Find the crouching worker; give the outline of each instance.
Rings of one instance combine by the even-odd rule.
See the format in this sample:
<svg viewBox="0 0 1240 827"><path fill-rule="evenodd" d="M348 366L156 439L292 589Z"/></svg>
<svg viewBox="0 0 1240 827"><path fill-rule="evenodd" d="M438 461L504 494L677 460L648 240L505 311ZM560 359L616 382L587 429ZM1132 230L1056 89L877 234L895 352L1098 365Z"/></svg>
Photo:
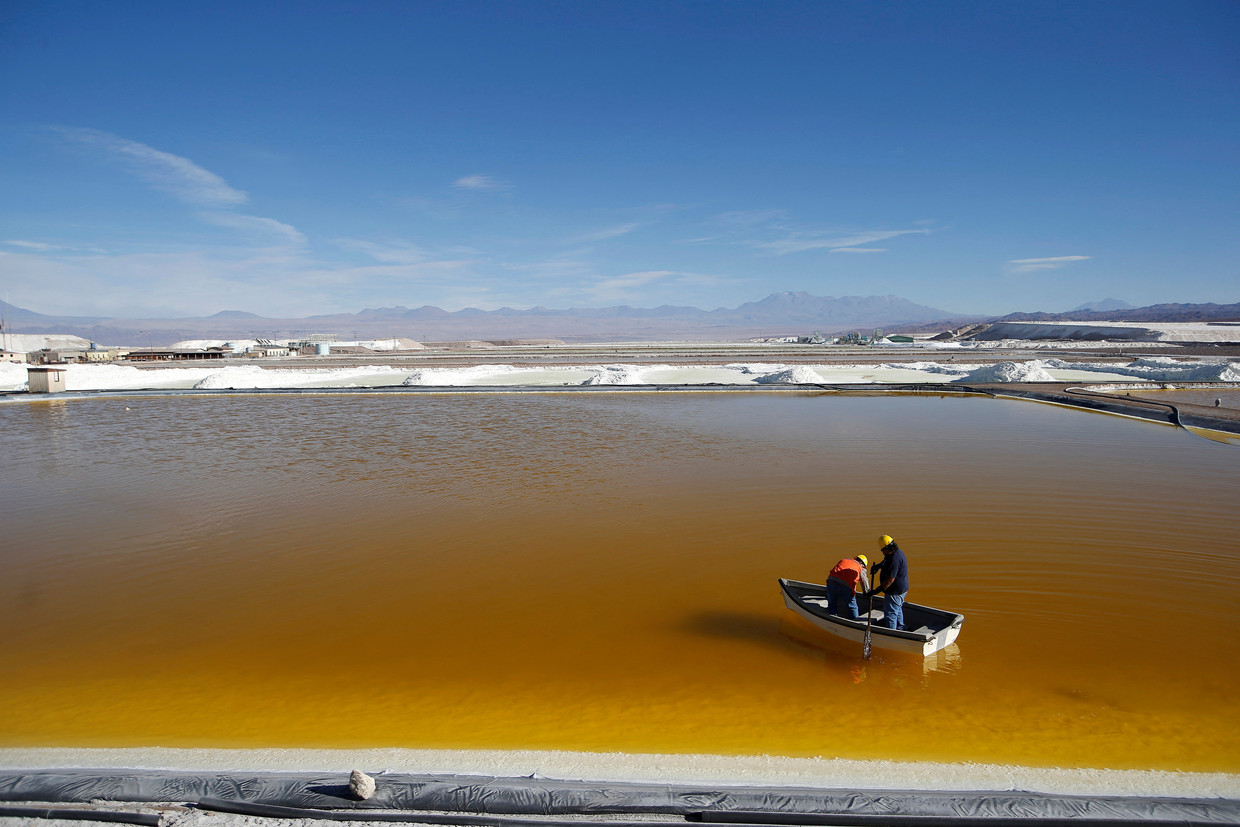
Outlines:
<svg viewBox="0 0 1240 827"><path fill-rule="evenodd" d="M867 573L868 561L864 555L859 555L855 558L840 560L831 570L826 582L829 613L855 620L860 619L856 597L857 591L866 592L870 587Z"/></svg>

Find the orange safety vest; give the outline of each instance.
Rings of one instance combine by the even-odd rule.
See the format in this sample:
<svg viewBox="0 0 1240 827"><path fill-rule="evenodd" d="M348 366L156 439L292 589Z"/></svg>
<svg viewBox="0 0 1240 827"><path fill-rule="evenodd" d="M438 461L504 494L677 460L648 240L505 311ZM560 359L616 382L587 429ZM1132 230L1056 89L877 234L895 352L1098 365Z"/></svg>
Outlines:
<svg viewBox="0 0 1240 827"><path fill-rule="evenodd" d="M862 565L859 561L850 558L842 560L831 570L828 579L834 578L843 582L849 585L850 589L855 590L858 583L864 570Z"/></svg>

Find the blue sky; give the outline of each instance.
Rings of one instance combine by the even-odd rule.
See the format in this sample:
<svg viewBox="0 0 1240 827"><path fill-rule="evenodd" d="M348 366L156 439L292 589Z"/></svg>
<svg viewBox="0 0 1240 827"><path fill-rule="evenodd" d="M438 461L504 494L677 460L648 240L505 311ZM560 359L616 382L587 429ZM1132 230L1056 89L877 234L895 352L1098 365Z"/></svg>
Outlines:
<svg viewBox="0 0 1240 827"><path fill-rule="evenodd" d="M1133 303L1240 301L1240 7L1236 2L640 2L70 2L10 0L0 6L0 299L42 313L133 316L206 315L229 308L288 318L390 305L461 307L735 306L786 289L826 296L891 294L961 314L1062 309L1111 296Z"/></svg>

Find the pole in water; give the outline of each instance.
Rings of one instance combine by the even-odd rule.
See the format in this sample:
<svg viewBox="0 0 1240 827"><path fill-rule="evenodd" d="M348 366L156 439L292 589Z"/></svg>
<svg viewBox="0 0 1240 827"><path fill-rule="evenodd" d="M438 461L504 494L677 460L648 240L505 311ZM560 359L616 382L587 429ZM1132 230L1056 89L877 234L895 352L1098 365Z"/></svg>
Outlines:
<svg viewBox="0 0 1240 827"><path fill-rule="evenodd" d="M863 660L869 660L871 657L871 646L872 642L871 633L872 613L873 605L872 594L868 599L867 622L864 637L862 650Z"/></svg>

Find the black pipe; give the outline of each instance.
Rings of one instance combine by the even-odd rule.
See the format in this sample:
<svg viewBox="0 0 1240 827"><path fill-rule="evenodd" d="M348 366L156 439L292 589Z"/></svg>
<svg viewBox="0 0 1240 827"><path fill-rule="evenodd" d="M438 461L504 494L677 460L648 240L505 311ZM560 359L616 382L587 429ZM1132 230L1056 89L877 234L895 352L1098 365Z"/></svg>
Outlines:
<svg viewBox="0 0 1240 827"><path fill-rule="evenodd" d="M674 825L679 821L658 822L654 821L592 821L573 818L560 818L434 813L419 811L380 811L357 809L322 809L300 808L203 797L195 806L200 809L242 815L288 819L303 818L336 821L392 822L443 825L459 825L463 827L658 827L660 823Z"/></svg>
<svg viewBox="0 0 1240 827"><path fill-rule="evenodd" d="M35 818L65 820L76 820L133 824L149 827L157 827L160 823L160 815L154 814L136 813L102 809L68 808L46 808L0 805L0 818Z"/></svg>
<svg viewBox="0 0 1240 827"><path fill-rule="evenodd" d="M703 811L687 814L688 821L730 825L734 827L771 827L775 825L791 825L797 827L1122 827L1217 827L1221 822L1184 819L1163 819L1076 817L1028 817L1004 815L991 816L909 815L851 813L847 814L723 811Z"/></svg>

